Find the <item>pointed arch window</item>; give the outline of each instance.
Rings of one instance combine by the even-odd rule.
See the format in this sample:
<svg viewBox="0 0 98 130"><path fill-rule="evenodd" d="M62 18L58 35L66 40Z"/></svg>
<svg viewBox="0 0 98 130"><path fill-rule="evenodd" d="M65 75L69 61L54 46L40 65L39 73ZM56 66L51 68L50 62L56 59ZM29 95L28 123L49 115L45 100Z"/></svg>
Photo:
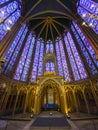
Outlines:
<svg viewBox="0 0 98 130"><path fill-rule="evenodd" d="M18 2L14 1L1 8L0 9L0 17L2 18L2 22L0 24L0 42L2 40L7 33L13 26L17 21L19 18L21 14L21 11L20 11Z"/></svg>
<svg viewBox="0 0 98 130"><path fill-rule="evenodd" d="M16 70L14 77L14 79L24 81L28 80L27 79L28 73L31 61L33 50L34 45L35 41L35 37L31 34L33 33L30 33L25 44L25 46L22 53L21 57L19 61L19 63Z"/></svg>
<svg viewBox="0 0 98 130"><path fill-rule="evenodd" d="M55 72L55 66L53 62L47 62L46 65L46 72Z"/></svg>
<svg viewBox="0 0 98 130"><path fill-rule="evenodd" d="M50 53L53 53L54 51L53 43L50 43Z"/></svg>
<svg viewBox="0 0 98 130"><path fill-rule="evenodd" d="M23 44L23 42L28 30L28 28L26 24L24 24L20 29L16 35L14 39L7 50L4 56L6 60L6 61L3 68L5 74L8 75L9 75L12 70L16 60L19 52Z"/></svg>
<svg viewBox="0 0 98 130"><path fill-rule="evenodd" d="M50 52L49 51L49 46L50 48L49 44L46 44L46 53Z"/></svg>
<svg viewBox="0 0 98 130"><path fill-rule="evenodd" d="M45 42L41 41L41 47L39 59L38 72L38 76L41 76L43 73L43 65L44 53L44 43Z"/></svg>
<svg viewBox="0 0 98 130"><path fill-rule="evenodd" d="M59 74L61 75L61 74L64 74L62 75L64 77L65 80L70 81L69 70L68 70L68 65L67 65L66 56L65 56L64 46L63 46L63 41L60 39L58 42L56 42L56 53L57 53L57 58L59 58L59 59L57 59L57 62L58 62L58 72L59 72ZM59 70L60 67L60 70ZM60 60L59 59L60 59ZM62 66L62 67L61 67Z"/></svg>
<svg viewBox="0 0 98 130"><path fill-rule="evenodd" d="M11 0L0 0L0 5L1 5Z"/></svg>
<svg viewBox="0 0 98 130"><path fill-rule="evenodd" d="M71 28L73 32L73 34L74 34L77 41L80 47L87 62L92 74L93 74L93 75L97 73L98 61L96 61L96 56L95 52L88 41L85 36L82 32L78 26L75 22L72 22Z"/></svg>
<svg viewBox="0 0 98 130"><path fill-rule="evenodd" d="M51 40L49 40L46 44L46 53L53 53L54 51L54 49L53 44Z"/></svg>
<svg viewBox="0 0 98 130"><path fill-rule="evenodd" d="M37 42L36 49L35 53L33 66L32 69L31 77L30 81L32 82L36 81L38 74L39 76L42 75L43 71L43 60L44 48L44 44L42 40L40 38ZM41 49L40 50L40 48L41 48Z"/></svg>
<svg viewBox="0 0 98 130"><path fill-rule="evenodd" d="M65 45L67 49L68 54L70 62L74 76L74 79L77 80L83 79L87 78L86 70L85 69L82 62L78 52L76 48L75 44L70 33L68 31L67 36L66 34L64 38L65 42Z"/></svg>
<svg viewBox="0 0 98 130"><path fill-rule="evenodd" d="M62 76L63 76L63 72L62 63L60 51L59 47L59 43L57 39L56 44L56 55L58 67L58 74Z"/></svg>
<svg viewBox="0 0 98 130"><path fill-rule="evenodd" d="M96 33L98 34L98 3L93 2L95 1L89 0L80 0L80 2L77 9L78 14L82 17L87 24L89 24L89 25L95 32Z"/></svg>

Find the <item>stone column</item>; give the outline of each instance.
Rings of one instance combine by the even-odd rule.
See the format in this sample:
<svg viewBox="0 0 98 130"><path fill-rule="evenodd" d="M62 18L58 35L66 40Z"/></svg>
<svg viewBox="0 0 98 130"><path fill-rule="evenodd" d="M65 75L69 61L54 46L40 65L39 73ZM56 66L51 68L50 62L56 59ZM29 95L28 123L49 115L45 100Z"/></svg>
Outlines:
<svg viewBox="0 0 98 130"><path fill-rule="evenodd" d="M13 110L12 115L16 114L15 113L17 103L19 94L19 91L16 96L16 98Z"/></svg>
<svg viewBox="0 0 98 130"><path fill-rule="evenodd" d="M75 105L76 111L78 114L79 110L78 103L76 97L75 92L73 92L73 94Z"/></svg>

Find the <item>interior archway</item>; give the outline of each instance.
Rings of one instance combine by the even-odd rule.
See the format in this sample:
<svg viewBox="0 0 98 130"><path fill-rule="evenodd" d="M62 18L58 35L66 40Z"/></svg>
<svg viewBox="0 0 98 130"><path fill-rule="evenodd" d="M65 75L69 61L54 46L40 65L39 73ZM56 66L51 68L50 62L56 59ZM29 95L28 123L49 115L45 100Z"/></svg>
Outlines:
<svg viewBox="0 0 98 130"><path fill-rule="evenodd" d="M40 106L40 111L43 110L62 110L63 103L62 105L63 102L62 97L62 89L61 89L59 84L54 80L50 79L47 80L45 80L41 85L37 93L37 94L39 98L38 99L39 105L37 106Z"/></svg>

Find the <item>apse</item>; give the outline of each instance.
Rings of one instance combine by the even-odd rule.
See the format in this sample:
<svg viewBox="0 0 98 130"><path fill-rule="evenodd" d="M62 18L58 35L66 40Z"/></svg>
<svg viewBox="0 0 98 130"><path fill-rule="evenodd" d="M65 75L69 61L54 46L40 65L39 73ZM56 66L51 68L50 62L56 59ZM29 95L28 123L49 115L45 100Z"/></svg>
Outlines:
<svg viewBox="0 0 98 130"><path fill-rule="evenodd" d="M98 31L98 2L91 0L77 0L72 2L67 0L63 1L56 0L52 1L46 0L46 3L44 0L40 1L33 1L29 0L29 4L27 0L1 0L0 3L0 48L1 54L0 52L0 57L7 59L2 68L2 75L17 81L27 83L32 83L37 81L38 77L42 76L46 73L50 73L61 76L66 82L70 83L75 81L76 82L92 77L98 74L98 62L96 58L96 48L98 48L97 42L93 40L97 37ZM91 31L94 35L91 37L94 38L91 42L90 40ZM86 33L89 31L89 34ZM55 4L55 9L54 7Z"/></svg>

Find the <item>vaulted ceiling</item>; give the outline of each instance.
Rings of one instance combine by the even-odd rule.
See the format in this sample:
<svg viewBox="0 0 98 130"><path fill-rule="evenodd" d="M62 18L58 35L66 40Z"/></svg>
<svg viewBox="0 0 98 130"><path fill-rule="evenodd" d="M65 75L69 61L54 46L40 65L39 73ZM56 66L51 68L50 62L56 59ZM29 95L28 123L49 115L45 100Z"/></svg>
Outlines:
<svg viewBox="0 0 98 130"><path fill-rule="evenodd" d="M68 30L70 28L71 20L75 19L76 15L76 1L78 0L23 0L22 9L22 22L27 22L29 26L29 29L34 31L36 35L37 38L41 37L46 41L50 39L53 41L57 38L55 37L61 36L63 34L64 30Z"/></svg>

